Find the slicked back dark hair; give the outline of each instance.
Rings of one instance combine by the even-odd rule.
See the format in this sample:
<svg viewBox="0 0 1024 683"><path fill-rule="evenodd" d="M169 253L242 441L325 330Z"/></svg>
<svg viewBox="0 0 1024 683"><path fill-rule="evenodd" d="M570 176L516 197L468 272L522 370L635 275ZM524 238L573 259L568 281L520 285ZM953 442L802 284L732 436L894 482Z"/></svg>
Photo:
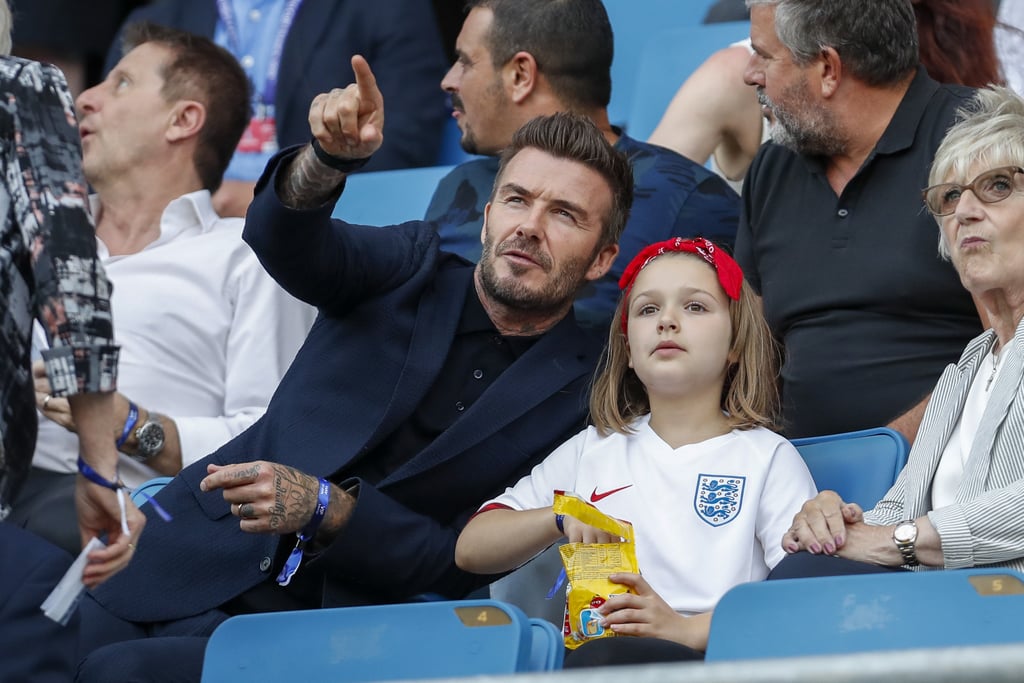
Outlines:
<svg viewBox="0 0 1024 683"><path fill-rule="evenodd" d="M540 116L530 120L515 133L511 143L501 154L499 168L491 195L491 201L500 184L507 164L521 151L528 148L536 149L557 158L577 162L593 170L603 177L609 186L612 197L610 213L604 220L600 247L618 243L628 218L633 200L633 189L634 183L631 163L626 156L611 145L589 117L571 112L559 112L548 116Z"/></svg>
<svg viewBox="0 0 1024 683"><path fill-rule="evenodd" d="M613 54L613 36L607 13L601 0L467 0L466 9L487 8L494 14L487 42L493 63L497 68L509 62L518 51L528 52L534 57L541 72L550 83L555 92L568 108L583 111L608 107L611 93L610 71Z"/></svg>
<svg viewBox="0 0 1024 683"><path fill-rule="evenodd" d="M844 67L859 79L872 86L887 86L900 84L919 64L919 50L916 17L910 0L747 0L748 8L762 5L775 6L775 27L779 40L792 54L797 64L805 64L818 57L825 48L834 48L841 57Z"/></svg>
<svg viewBox="0 0 1024 683"><path fill-rule="evenodd" d="M236 59L231 53L204 37L148 22L140 22L127 27L124 34L123 54L145 43L154 43L170 51L173 55L160 71L164 81L161 93L166 101L197 100L206 107L206 120L197 140L194 164L204 188L214 192L220 185L226 168L251 117L251 93L248 78Z"/></svg>

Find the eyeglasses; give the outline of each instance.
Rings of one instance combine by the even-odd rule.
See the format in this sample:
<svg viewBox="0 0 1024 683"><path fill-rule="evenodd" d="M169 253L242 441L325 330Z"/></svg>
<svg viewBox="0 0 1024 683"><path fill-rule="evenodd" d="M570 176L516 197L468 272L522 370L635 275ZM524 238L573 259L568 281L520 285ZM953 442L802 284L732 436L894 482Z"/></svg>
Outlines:
<svg viewBox="0 0 1024 683"><path fill-rule="evenodd" d="M1004 200L1015 191L1024 191L1024 182L1018 179L1019 174L1024 174L1024 169L1016 165L993 169L979 175L970 183L965 185L950 183L934 185L923 190L923 197L929 211L936 216L946 216L954 213L961 197L966 190L971 190L980 201L989 204Z"/></svg>

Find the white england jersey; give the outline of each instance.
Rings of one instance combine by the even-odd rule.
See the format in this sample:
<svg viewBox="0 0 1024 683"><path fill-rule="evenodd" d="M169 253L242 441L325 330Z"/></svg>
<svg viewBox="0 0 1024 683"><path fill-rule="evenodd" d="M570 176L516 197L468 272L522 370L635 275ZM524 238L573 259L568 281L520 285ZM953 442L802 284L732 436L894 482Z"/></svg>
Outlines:
<svg viewBox="0 0 1024 683"><path fill-rule="evenodd" d="M521 511L552 506L554 490L572 491L609 515L633 523L639 569L651 586L674 610L687 615L710 611L725 592L737 584L764 579L784 555L780 541L803 503L817 494L813 480L798 452L786 439L764 428L736 431L673 450L649 427L649 415L633 422L634 434L600 437L592 426L566 441L518 483L484 506L497 504Z"/></svg>

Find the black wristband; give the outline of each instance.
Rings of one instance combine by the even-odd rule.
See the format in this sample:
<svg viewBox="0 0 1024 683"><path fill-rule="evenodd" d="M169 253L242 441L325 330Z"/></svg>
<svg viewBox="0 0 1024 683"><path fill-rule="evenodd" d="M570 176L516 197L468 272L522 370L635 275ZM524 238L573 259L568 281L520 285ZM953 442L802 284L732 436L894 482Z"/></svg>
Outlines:
<svg viewBox="0 0 1024 683"><path fill-rule="evenodd" d="M360 169L368 163L371 157L360 158L356 159L344 159L333 155L325 151L314 136L311 140L311 145L314 152L319 161L329 167L340 172L349 173Z"/></svg>

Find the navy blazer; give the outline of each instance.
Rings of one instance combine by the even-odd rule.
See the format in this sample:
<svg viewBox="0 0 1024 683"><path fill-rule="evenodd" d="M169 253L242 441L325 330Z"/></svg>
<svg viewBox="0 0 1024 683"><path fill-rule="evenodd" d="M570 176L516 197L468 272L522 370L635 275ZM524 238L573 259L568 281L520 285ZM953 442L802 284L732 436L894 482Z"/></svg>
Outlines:
<svg viewBox="0 0 1024 683"><path fill-rule="evenodd" d="M412 222L386 229L352 225L330 220L331 204L309 211L288 210L278 201L272 185L279 160L293 153L288 149L269 163L248 213L244 235L271 274L291 293L320 308L320 315L260 421L207 458L185 469L157 497L175 518L170 524L152 517L130 565L97 590L96 597L109 611L132 621L156 621L187 616L217 606L268 578L279 537L243 533L219 491L204 493L198 489L208 462L229 463L266 459L284 463L310 474L345 479L345 468L372 450L413 412L438 375L454 337L466 295L474 296L472 264L439 250L437 233L431 224ZM489 579L464 573L453 564L457 534L480 504L516 481L560 443L586 425L588 386L601 350L569 315L520 356L444 434L377 485L350 478L341 485L359 489L354 513L336 540L314 562L324 563L328 593L358 594L369 603L399 600L427 591L457 598Z"/></svg>
<svg viewBox="0 0 1024 683"><path fill-rule="evenodd" d="M442 132L447 115L445 96L439 85L448 66L432 9L427 0L308 0L300 6L285 42L275 106L279 144L282 148L310 140L308 114L311 101L318 94L355 82L350 60L355 53L365 56L374 72L386 106L384 144L364 170L370 171L431 165L437 162ZM158 0L131 12L124 25L143 20L180 29L212 39L218 18L215 0ZM109 72L122 55L120 33L108 54L105 72Z"/></svg>

